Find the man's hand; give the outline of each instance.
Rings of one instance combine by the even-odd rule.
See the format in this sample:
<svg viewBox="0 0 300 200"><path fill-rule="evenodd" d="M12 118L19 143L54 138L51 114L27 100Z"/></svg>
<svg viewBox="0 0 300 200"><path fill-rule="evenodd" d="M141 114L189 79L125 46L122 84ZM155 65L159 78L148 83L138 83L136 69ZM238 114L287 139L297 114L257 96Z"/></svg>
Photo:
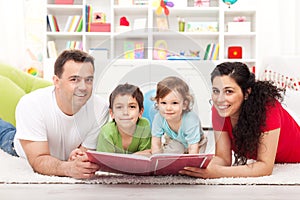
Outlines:
<svg viewBox="0 0 300 200"><path fill-rule="evenodd" d="M67 171L68 176L75 178L83 179L90 178L94 176L96 171L98 171L100 168L97 164L89 162L88 158L85 152L83 152L83 155L81 155L77 154L74 158L73 160L68 161L68 163L71 166L66 169Z"/></svg>
<svg viewBox="0 0 300 200"><path fill-rule="evenodd" d="M78 156L82 156L85 155L85 151L83 151L79 148L74 149L72 152L71 152L69 156L68 161L74 161Z"/></svg>

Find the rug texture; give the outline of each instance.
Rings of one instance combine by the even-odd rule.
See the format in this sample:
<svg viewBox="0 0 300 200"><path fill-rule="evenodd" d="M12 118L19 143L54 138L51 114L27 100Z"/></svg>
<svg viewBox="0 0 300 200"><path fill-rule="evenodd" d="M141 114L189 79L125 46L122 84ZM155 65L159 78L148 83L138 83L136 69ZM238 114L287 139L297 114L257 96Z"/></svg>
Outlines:
<svg viewBox="0 0 300 200"><path fill-rule="evenodd" d="M230 178L208 179L195 178L184 176L140 176L116 174L99 172L95 178L87 180L80 180L67 177L47 176L39 174L34 172L27 162L27 161L21 158L14 157L0 150L0 184L145 184L168 185L175 185L179 184L192 185L300 185L300 164L276 164L271 176L260 177L256 178Z"/></svg>

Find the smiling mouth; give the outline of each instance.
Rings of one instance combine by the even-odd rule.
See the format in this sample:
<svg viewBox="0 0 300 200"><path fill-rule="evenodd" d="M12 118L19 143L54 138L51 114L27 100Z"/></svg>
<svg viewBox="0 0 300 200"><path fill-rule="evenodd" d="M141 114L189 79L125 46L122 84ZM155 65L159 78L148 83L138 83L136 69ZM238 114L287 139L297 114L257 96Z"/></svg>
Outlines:
<svg viewBox="0 0 300 200"><path fill-rule="evenodd" d="M80 97L84 97L88 94L74 94L74 96Z"/></svg>
<svg viewBox="0 0 300 200"><path fill-rule="evenodd" d="M218 106L216 107L220 110L225 110L229 108L231 106L227 105L221 105L223 106Z"/></svg>

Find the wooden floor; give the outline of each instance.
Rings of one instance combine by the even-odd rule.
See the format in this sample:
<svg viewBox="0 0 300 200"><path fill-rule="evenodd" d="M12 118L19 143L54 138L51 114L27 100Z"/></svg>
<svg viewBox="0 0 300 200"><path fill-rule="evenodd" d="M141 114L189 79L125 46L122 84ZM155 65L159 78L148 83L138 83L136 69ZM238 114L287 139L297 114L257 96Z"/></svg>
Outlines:
<svg viewBox="0 0 300 200"><path fill-rule="evenodd" d="M227 186L223 185L177 185L173 186L159 185L97 185L75 184L0 184L0 200L18 200L22 199L39 200L87 200L94 199L113 200L120 199L125 200L129 199L144 200L157 199L188 200L192 199L197 200L205 200L209 199L222 200L232 200L236 199L241 200L251 199L256 200L271 200L276 199L280 200L287 199L300 199L300 186L275 186L259 185L261 186L246 185L242 186L238 185Z"/></svg>

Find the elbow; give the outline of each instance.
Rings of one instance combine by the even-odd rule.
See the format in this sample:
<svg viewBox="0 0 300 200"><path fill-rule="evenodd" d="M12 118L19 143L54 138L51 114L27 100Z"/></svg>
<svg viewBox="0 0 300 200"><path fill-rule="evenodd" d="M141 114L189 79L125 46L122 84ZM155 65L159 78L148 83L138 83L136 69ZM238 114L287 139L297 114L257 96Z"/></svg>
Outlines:
<svg viewBox="0 0 300 200"><path fill-rule="evenodd" d="M273 171L273 167L266 169L265 174L262 176L268 176L272 175Z"/></svg>

